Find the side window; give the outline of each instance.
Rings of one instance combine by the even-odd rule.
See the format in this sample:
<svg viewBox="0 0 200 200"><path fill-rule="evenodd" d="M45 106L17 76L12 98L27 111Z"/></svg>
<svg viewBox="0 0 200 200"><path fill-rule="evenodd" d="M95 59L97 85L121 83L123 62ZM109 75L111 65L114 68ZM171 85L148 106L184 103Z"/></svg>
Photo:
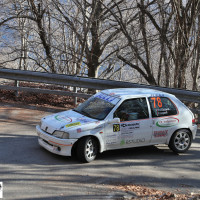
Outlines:
<svg viewBox="0 0 200 200"><path fill-rule="evenodd" d="M152 117L159 117L166 116L175 115L177 114L177 110L175 106L169 98L163 97L149 97L150 107L151 107Z"/></svg>
<svg viewBox="0 0 200 200"><path fill-rule="evenodd" d="M148 108L146 100L146 98L135 98L137 99L133 99L125 100L114 113L114 117L120 118L120 121L130 121L140 119L144 119L149 118Z"/></svg>

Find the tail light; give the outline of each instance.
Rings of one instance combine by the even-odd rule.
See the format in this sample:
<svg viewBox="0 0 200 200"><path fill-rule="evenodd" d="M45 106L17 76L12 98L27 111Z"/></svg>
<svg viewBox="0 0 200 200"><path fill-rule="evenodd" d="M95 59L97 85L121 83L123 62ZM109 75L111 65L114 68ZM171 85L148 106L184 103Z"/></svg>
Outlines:
<svg viewBox="0 0 200 200"><path fill-rule="evenodd" d="M199 120L194 118L193 117L192 122L193 125L197 123L198 121Z"/></svg>

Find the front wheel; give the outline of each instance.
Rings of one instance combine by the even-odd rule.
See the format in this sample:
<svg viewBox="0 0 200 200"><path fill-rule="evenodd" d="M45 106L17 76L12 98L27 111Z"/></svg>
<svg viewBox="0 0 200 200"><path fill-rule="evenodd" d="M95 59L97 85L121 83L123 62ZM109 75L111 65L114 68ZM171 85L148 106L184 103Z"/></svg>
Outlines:
<svg viewBox="0 0 200 200"><path fill-rule="evenodd" d="M77 156L80 161L84 162L88 162L88 163L92 161L96 158L98 151L98 144L96 140L94 138L90 137L86 137L82 139L78 142L77 149L76 148L77 152Z"/></svg>
<svg viewBox="0 0 200 200"><path fill-rule="evenodd" d="M182 129L177 131L172 135L172 136L170 140L169 147L170 149L176 153L183 153L185 152L190 148L192 140L191 133L186 129Z"/></svg>

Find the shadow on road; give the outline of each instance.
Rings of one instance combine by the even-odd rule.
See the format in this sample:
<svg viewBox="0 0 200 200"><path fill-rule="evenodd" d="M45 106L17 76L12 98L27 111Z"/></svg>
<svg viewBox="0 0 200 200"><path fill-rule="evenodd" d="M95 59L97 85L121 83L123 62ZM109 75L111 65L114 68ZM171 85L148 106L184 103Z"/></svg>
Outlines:
<svg viewBox="0 0 200 200"><path fill-rule="evenodd" d="M200 188L199 176L200 162L200 153L199 149L200 139L199 131L196 139L188 152L180 155L176 154L169 150L166 145L151 146L108 151L99 155L96 160L91 163L83 164L71 157L66 157L55 155L40 147L38 143L35 129L35 125L44 113L38 112L34 115L32 111L26 109L25 111L19 110L16 112L8 111L10 118L0 119L0 167L0 173L1 181L8 183L13 182L13 177L20 183L35 183L44 189L56 189L65 187L69 189L72 188L77 190L80 185L86 188L88 184L101 186L104 185L112 185L129 183L134 184L147 184L153 187L166 187L170 188L174 186L186 189ZM60 199L78 199L79 195L71 196L73 195L66 196L64 195L57 198ZM81 199L94 199L93 193L86 195L81 195ZM31 199L58 199L51 197L33 198ZM106 197L102 195L102 200Z"/></svg>

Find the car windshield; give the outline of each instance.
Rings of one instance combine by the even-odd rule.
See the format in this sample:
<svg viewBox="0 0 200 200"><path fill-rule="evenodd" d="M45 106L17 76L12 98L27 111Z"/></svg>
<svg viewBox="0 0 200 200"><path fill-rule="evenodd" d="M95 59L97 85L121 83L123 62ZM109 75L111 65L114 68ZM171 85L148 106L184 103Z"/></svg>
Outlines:
<svg viewBox="0 0 200 200"><path fill-rule="evenodd" d="M120 98L102 93L97 93L97 94L93 96L83 103L81 104L76 108L73 110L84 115L88 117L100 120L106 119L105 118L119 101L120 99Z"/></svg>

